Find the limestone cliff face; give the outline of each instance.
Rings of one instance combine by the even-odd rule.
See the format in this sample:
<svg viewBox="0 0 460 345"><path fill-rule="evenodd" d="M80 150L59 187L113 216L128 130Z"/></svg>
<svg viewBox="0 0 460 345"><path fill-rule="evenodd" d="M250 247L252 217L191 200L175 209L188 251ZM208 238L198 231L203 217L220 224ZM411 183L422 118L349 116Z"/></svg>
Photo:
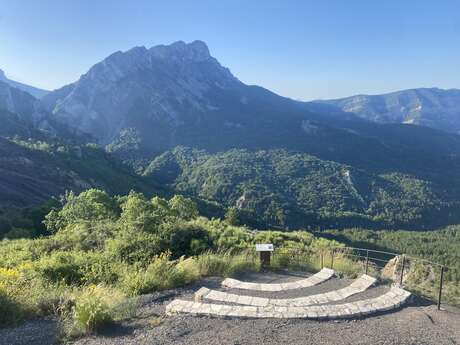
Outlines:
<svg viewBox="0 0 460 345"><path fill-rule="evenodd" d="M27 92L12 86L8 83L0 80L0 136L12 137L17 136L27 139L29 138L44 139L43 136L52 137L61 136L66 139L70 139L69 135L72 131L67 126L57 123L54 117L48 112L40 101Z"/></svg>
<svg viewBox="0 0 460 345"><path fill-rule="evenodd" d="M19 115L22 120L29 121L33 121L35 110L35 105L36 99L29 94L16 88L11 87L10 85L4 82L0 81L0 109Z"/></svg>
<svg viewBox="0 0 460 345"><path fill-rule="evenodd" d="M115 140L124 128L135 128L145 135L146 130L161 136L167 136L165 130L172 133L175 128L189 123L198 124L205 113L219 109L223 104L210 94L222 93L243 86L226 68L220 65L209 53L208 47L202 41L195 41L191 43L177 42L168 46L162 45L149 48L137 47L125 52L116 52L94 66L75 83L53 92L43 99L49 110L53 112L57 118L84 132L92 134L102 143L107 144Z"/></svg>
<svg viewBox="0 0 460 345"><path fill-rule="evenodd" d="M370 165L380 165L382 169L407 161L407 156L425 161L427 152L436 151L436 157L441 150L448 155L459 155L460 139L456 136L448 136L425 128L413 126L390 127L368 122L331 104L300 102L280 96L261 87L243 84L212 56L204 42L195 41L190 43L179 42L150 48L136 47L125 52L116 52L95 65L76 82L47 94L41 101L56 120L67 125L81 133L90 133L99 144L110 146L110 151L131 159L147 160L177 146L187 146L216 152L233 148L262 149L280 148L310 153L321 158L366 168Z"/></svg>

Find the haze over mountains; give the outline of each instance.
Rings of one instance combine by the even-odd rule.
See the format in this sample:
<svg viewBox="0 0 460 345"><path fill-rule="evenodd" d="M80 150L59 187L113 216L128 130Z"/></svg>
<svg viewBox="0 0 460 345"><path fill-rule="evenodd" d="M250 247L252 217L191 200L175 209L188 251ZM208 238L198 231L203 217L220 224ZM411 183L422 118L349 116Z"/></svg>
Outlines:
<svg viewBox="0 0 460 345"><path fill-rule="evenodd" d="M456 89L445 90L436 88L421 88L417 89L406 90L380 95L357 95L341 99L321 101L318 103L334 105L346 112L353 113L364 119L381 123L395 123L416 124L439 129L451 132L460 133L460 90Z"/></svg>
<svg viewBox="0 0 460 345"><path fill-rule="evenodd" d="M3 70L0 69L0 81L8 84L13 87L21 90L27 92L33 96L37 98L40 98L47 94L49 91L38 88L25 84L7 78Z"/></svg>
<svg viewBox="0 0 460 345"><path fill-rule="evenodd" d="M0 80L0 117L10 126L0 132L5 150L18 152L3 159L1 169L9 171L11 178L0 183L0 189L11 191L11 180L33 181L34 170L46 163L46 172L58 166L73 178L70 188L98 186L114 191L160 184L177 191L216 202L226 207L235 206L261 223L284 227L302 227L312 224L347 224L359 222L379 226L429 226L454 220L460 202L460 169L460 136L437 129L455 131L460 104L459 90L412 90L381 96L356 96L341 100L314 102L299 102L275 94L263 87L245 85L211 56L205 42L195 41L188 44L181 42L147 48L137 47L125 52L116 52L95 65L76 82L35 98ZM66 181L37 198L31 196L35 193L16 192L14 200L23 206L66 190ZM51 145L37 156L36 140ZM436 128L402 125L409 122ZM103 148L96 148L89 142L97 142ZM34 169L24 169L27 164L35 164ZM126 164L121 169L118 159ZM46 173L40 180L46 182Z"/></svg>

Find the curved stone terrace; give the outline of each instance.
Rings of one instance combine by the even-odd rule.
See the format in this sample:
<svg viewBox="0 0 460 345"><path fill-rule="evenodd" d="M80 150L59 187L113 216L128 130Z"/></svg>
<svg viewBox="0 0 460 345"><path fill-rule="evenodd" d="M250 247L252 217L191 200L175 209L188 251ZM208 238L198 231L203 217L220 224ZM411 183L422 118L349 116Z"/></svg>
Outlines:
<svg viewBox="0 0 460 345"><path fill-rule="evenodd" d="M190 313L196 315L204 315L228 317L261 318L286 318L331 319L352 318L364 316L396 309L406 303L411 295L410 292L398 287L394 286L386 293L377 297L341 304L336 304L316 305L300 307L296 306L251 306L231 305L206 303L176 299L171 302L166 308L167 314L182 313Z"/></svg>
<svg viewBox="0 0 460 345"><path fill-rule="evenodd" d="M294 281L282 283L260 283L246 282L230 278L226 278L222 283L222 286L230 288L259 291L274 292L305 288L317 285L328 280L333 277L335 273L334 270L328 268L324 268L317 273L309 277L302 279Z"/></svg>
<svg viewBox="0 0 460 345"><path fill-rule="evenodd" d="M273 298L253 296L234 294L223 291L213 290L203 287L195 293L195 301L199 302L205 300L215 301L227 303L232 303L244 305L250 305L263 307L268 306L299 306L299 307L317 304L322 304L334 302L342 300L366 290L376 283L376 279L368 275L365 274L355 280L349 285L343 288L335 290L312 295L303 297L291 298Z"/></svg>

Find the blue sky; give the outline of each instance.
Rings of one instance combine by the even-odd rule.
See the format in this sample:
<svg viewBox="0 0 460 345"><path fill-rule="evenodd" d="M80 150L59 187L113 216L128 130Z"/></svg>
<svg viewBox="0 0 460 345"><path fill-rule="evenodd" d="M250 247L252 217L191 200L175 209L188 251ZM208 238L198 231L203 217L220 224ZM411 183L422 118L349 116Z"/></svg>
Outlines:
<svg viewBox="0 0 460 345"><path fill-rule="evenodd" d="M244 0L173 1L135 0L131 1L103 0L0 0L0 66L10 78L48 89L53 89L74 81L94 64L115 51L143 45L148 47L180 40L188 42L199 38L206 42L214 56L244 82L264 86L282 95L304 100L339 97L361 93L382 93L405 88L424 87L460 88L460 0L427 1L401 0L335 0L299 1Z"/></svg>

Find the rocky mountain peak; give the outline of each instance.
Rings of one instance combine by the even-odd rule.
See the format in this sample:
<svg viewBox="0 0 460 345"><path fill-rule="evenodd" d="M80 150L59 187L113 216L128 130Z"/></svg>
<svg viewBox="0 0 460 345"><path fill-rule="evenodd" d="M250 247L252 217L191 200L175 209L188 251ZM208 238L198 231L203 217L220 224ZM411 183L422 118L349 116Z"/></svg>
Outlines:
<svg viewBox="0 0 460 345"><path fill-rule="evenodd" d="M2 80L2 81L6 80L6 76L3 70L1 68L0 70L0 80Z"/></svg>
<svg viewBox="0 0 460 345"><path fill-rule="evenodd" d="M116 82L131 75L147 70L155 70L159 66L166 64L170 66L185 66L191 64L203 62L207 62L225 74L225 77L229 77L228 70L219 65L217 60L212 57L206 44L201 41L194 41L190 43L186 43L182 41L178 41L168 45L160 45L154 46L149 49L143 46L138 46L124 52L118 51L112 54L99 63L93 66L86 74L82 76L82 80L95 80L100 83L111 82Z"/></svg>
<svg viewBox="0 0 460 345"><path fill-rule="evenodd" d="M142 127L146 131L150 128L175 128L200 122L205 114L226 107L228 97L235 97L239 105L240 99L238 92L245 86L236 78L211 55L206 44L200 40L189 43L179 41L168 45L160 45L149 48L139 46L123 52L119 50L95 65L76 82L53 92L42 100L48 110L54 113L59 120L85 133L93 134L101 143L106 144L116 140L123 129ZM169 146L170 139L165 139L163 144Z"/></svg>
<svg viewBox="0 0 460 345"><path fill-rule="evenodd" d="M172 59L178 61L195 61L193 62L205 61L211 59L210 53L207 45L202 41L196 40L188 44L182 41L175 42L170 45L160 45L152 47L149 51L154 57L164 59Z"/></svg>

